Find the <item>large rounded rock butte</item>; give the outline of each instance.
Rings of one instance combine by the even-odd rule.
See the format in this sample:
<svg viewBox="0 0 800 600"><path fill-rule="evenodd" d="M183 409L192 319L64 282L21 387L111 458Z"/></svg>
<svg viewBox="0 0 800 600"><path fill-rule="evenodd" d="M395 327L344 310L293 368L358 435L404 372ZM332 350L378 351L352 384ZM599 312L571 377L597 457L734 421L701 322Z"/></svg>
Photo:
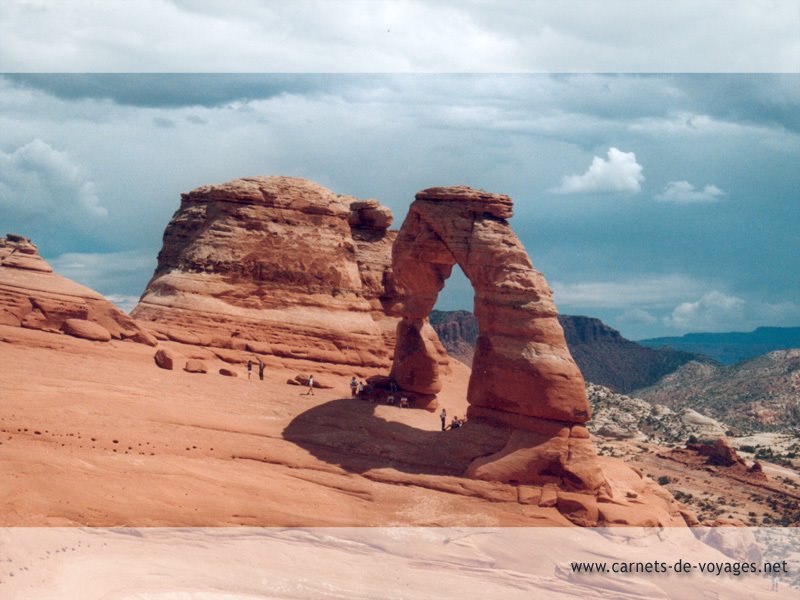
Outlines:
<svg viewBox="0 0 800 600"><path fill-rule="evenodd" d="M147 323L162 335L180 342L255 352L260 354L366 368L385 368L390 365L397 319L388 316L385 307L392 303L391 248L396 232L389 231L393 213L373 199L362 200L335 193L315 183L294 177L269 176L247 178L201 187L182 195L181 204L166 228L156 270L132 316Z"/></svg>

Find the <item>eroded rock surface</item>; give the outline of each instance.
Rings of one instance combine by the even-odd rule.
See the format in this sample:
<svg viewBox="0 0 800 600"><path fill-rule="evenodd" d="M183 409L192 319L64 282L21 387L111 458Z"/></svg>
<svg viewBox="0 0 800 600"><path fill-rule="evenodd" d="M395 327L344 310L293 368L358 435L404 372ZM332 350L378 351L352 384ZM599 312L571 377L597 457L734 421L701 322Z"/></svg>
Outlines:
<svg viewBox="0 0 800 600"><path fill-rule="evenodd" d="M458 263L475 289L475 315L480 325L468 394L469 418L491 421L514 430L504 450L475 460L468 470L470 476L483 479L529 483L555 482L581 490L598 490L604 481L594 462L595 453L583 424L591 417L582 375L568 351L550 290L543 276L533 268L529 257L507 221L512 215L511 197L459 186L419 191L394 244L392 265L401 319L397 331L397 344L392 373L400 387L416 392L436 394L441 386L428 317L454 265Z"/></svg>
<svg viewBox="0 0 800 600"><path fill-rule="evenodd" d="M29 239L19 235L9 234L4 238L0 238L0 324L41 330L54 333L60 332L92 340L127 339L146 344L150 337L134 320L117 308L99 293L55 273L50 266L39 254L36 245Z"/></svg>
<svg viewBox="0 0 800 600"><path fill-rule="evenodd" d="M387 317L385 307L393 303L389 253L395 233L387 231L392 219L391 211L372 200L361 201L337 194L315 183L291 177L256 177L201 187L182 195L181 205L166 228L155 273L133 314L175 341L192 335L191 343L221 348L246 349L261 353L326 363L388 368L393 350L396 318Z"/></svg>

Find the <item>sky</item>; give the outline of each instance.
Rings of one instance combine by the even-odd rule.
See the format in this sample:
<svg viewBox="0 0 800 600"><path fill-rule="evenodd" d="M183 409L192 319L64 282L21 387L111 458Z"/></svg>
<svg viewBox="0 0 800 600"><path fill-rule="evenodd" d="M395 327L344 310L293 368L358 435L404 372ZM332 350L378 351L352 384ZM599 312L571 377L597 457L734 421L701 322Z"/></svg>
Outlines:
<svg viewBox="0 0 800 600"><path fill-rule="evenodd" d="M430 186L463 184L511 195L516 205L511 225L552 287L560 312L598 317L632 339L699 331L749 330L763 325L800 326L800 55L800 8L792 2L725 2L677 3L638 15L631 2L571 3L582 10L568 18L545 3L506 3L500 12L484 2L373 2L366 18L363 3L295 3L233 2L224 18L213 3L146 0L150 10L130 13L130 3L106 2L11 1L0 10L0 121L0 230L29 235L58 272L92 287L127 309L133 307L154 269L164 227L179 205L180 192L245 176L278 174L309 178L339 193L375 198L392 208L398 228L416 192ZM464 277L456 272L441 293L439 309L472 309L472 290ZM650 65L662 71L718 71L710 73L631 73ZM237 73L130 73L126 71L241 71ZM231 56L220 49L230 35L238 38ZM309 53L298 53L298 32L303 32ZM712 22L717 35L698 36ZM681 37L669 34L682 22ZM523 26L535 16L538 27Z"/></svg>
<svg viewBox="0 0 800 600"><path fill-rule="evenodd" d="M62 0L2 0L0 12L0 72L424 72L797 72L800 59L800 5L794 0L291 0Z"/></svg>

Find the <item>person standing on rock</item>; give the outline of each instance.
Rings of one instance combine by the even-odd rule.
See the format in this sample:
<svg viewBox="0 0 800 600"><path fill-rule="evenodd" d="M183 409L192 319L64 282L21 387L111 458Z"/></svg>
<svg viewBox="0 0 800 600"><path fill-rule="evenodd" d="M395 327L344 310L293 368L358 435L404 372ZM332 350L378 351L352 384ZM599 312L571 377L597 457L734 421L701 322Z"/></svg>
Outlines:
<svg viewBox="0 0 800 600"><path fill-rule="evenodd" d="M360 399L365 399L364 393L365 389L363 381L358 383L357 392L357 397Z"/></svg>
<svg viewBox="0 0 800 600"><path fill-rule="evenodd" d="M447 414L445 409L443 408L440 413L441 426L441 430L444 431L446 430L446 424Z"/></svg>
<svg viewBox="0 0 800 600"><path fill-rule="evenodd" d="M258 360L258 368L259 378L262 382L264 379L265 363L259 357Z"/></svg>
<svg viewBox="0 0 800 600"><path fill-rule="evenodd" d="M350 383L351 393L351 397L356 399L357 395L358 387L358 382L355 376L353 376Z"/></svg>
<svg viewBox="0 0 800 600"><path fill-rule="evenodd" d="M314 395L313 389L314 387L314 382L313 375L309 375L308 382L308 390L306 394L307 395Z"/></svg>
<svg viewBox="0 0 800 600"><path fill-rule="evenodd" d="M250 380L253 366L253 364L252 360L248 360L247 365L247 372L248 380Z"/></svg>

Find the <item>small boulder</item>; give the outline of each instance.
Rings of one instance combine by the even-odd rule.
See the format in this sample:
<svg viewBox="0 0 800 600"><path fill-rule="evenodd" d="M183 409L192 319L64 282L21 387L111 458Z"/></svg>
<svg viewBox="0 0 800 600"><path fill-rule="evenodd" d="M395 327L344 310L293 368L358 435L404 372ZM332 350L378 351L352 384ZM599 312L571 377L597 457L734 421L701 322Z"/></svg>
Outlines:
<svg viewBox="0 0 800 600"><path fill-rule="evenodd" d="M236 372L228 368L220 368L219 370L219 374L224 376L231 377L237 377L238 375Z"/></svg>
<svg viewBox="0 0 800 600"><path fill-rule="evenodd" d="M173 369L176 358L174 353L168 349L164 348L159 348L154 355L154 359L157 366L163 369L169 370Z"/></svg>
<svg viewBox="0 0 800 600"><path fill-rule="evenodd" d="M98 324L86 320L69 318L65 320L62 325L61 330L68 335L89 340L106 342L111 340L111 334L106 328Z"/></svg>
<svg viewBox="0 0 800 600"><path fill-rule="evenodd" d="M184 371L191 373L207 373L208 371L206 364L202 360L198 359L193 359L191 358L186 361L184 368Z"/></svg>

